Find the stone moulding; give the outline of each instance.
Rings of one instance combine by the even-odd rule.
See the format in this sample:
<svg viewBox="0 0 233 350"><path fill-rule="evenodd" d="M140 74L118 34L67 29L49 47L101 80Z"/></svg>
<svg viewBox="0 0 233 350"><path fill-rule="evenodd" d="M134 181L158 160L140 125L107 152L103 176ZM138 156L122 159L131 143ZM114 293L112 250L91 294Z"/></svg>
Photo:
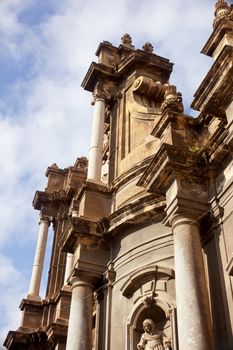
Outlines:
<svg viewBox="0 0 233 350"><path fill-rule="evenodd" d="M175 273L173 269L171 267L167 266L158 265L154 265L154 266L145 267L138 269L131 274L121 288L121 291L124 296L128 298L143 284L151 280L157 280L161 278L167 278L167 280L176 278L175 277Z"/></svg>
<svg viewBox="0 0 233 350"><path fill-rule="evenodd" d="M138 49L134 51L118 64L116 71L117 70L117 75L122 76L125 72L127 68L128 71L128 69L136 64L143 64L152 68L155 68L161 72L163 72L163 76L167 79L168 79L171 73L173 65L168 59L159 56L154 54L149 54L146 52Z"/></svg>
<svg viewBox="0 0 233 350"><path fill-rule="evenodd" d="M73 217L69 218L62 237L61 236L60 243L61 249L64 251L73 253L77 247L78 241L82 239L85 240L86 244L94 245L98 245L103 237L102 233L102 229L100 223L83 218L79 217Z"/></svg>
<svg viewBox="0 0 233 350"><path fill-rule="evenodd" d="M140 175L146 168L153 158L153 156L150 156L136 164L128 170L116 178L112 184L111 188L114 192L118 191L120 187L124 186L126 184L132 179Z"/></svg>
<svg viewBox="0 0 233 350"><path fill-rule="evenodd" d="M226 33L232 33L233 31L233 25L232 21L225 19L220 22L219 23L214 30L203 48L201 51L201 53L211 57L219 44Z"/></svg>
<svg viewBox="0 0 233 350"><path fill-rule="evenodd" d="M143 223L153 220L154 222L162 221L165 215L164 209L166 204L164 197L151 195L140 199L139 200L125 206L116 211L102 222L103 231L106 236L108 233L115 234L121 229L122 225L125 225Z"/></svg>
<svg viewBox="0 0 233 350"><path fill-rule="evenodd" d="M160 148L152 161L136 185L146 188L146 190L150 192L154 192L161 195L164 195L172 182L174 181L176 173L177 174L185 172L189 176L192 176L192 179L199 182L199 175L203 168L203 164L202 160L199 155L185 150L181 150L171 145L167 144L162 144Z"/></svg>
<svg viewBox="0 0 233 350"><path fill-rule="evenodd" d="M149 66L151 70L159 71L166 81L168 80L170 75L172 71L173 64L169 60L154 54L149 54L142 50L129 50L128 54L120 61L118 65L114 67L110 67L103 64L99 63L92 62L92 63L81 85L85 90L93 92L97 82L102 79L106 80L110 79L113 81L119 81L126 78L125 77L126 70L128 75L130 69L133 69L137 65Z"/></svg>
<svg viewBox="0 0 233 350"><path fill-rule="evenodd" d="M203 81L194 96L194 99L191 105L191 107L202 112L211 113L215 115L220 117L225 118L225 112L223 112L228 106L230 102L233 98L233 47L229 46L225 46Z"/></svg>
<svg viewBox="0 0 233 350"><path fill-rule="evenodd" d="M46 333L48 340L51 345L51 346L55 346L56 344L61 343L65 344L66 342L67 334L68 324L62 324L54 322L55 323L50 324L50 325L47 330Z"/></svg>
<svg viewBox="0 0 233 350"><path fill-rule="evenodd" d="M165 201L164 197L158 197L153 194L125 206L114 212L113 214L106 218L101 219L97 222L89 220L85 218L77 217L69 218L59 243L63 251L69 252L73 253L77 245L79 240L84 240L86 244L97 245L102 244L109 234L116 234L121 229L122 225L126 225L142 223L149 221L162 221L165 216Z"/></svg>
<svg viewBox="0 0 233 350"><path fill-rule="evenodd" d="M22 332L18 331L11 331L9 332L5 341L3 345L8 349L17 349L21 350L28 349L48 349L48 339L45 331L39 330L38 331L27 333Z"/></svg>

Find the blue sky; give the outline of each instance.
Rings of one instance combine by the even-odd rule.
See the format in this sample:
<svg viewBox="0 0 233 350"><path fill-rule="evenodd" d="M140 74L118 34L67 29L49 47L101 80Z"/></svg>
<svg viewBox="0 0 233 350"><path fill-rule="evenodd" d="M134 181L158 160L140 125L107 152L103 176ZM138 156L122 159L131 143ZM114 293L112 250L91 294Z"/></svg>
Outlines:
<svg viewBox="0 0 233 350"><path fill-rule="evenodd" d="M0 96L0 151L1 173L0 194L1 225L0 236L0 309L1 313L0 328L0 342L4 339L8 329L16 329L19 325L19 317L18 306L22 298L27 295L38 230L38 213L33 210L31 204L35 191L45 187L46 181L44 174L48 166L55 162L61 167L72 165L78 156L87 155L88 151L92 113L90 94L81 89L80 84L91 62L96 59L94 55L100 41L107 40L118 46L123 33L130 33L136 48L141 48L147 40L153 44L155 53L168 58L175 63L174 70L171 80L183 94L187 114L194 93L212 63L211 59L199 53L211 32L215 0L146 0L142 1L134 0L95 0L45 0L0 0L0 59L1 73ZM47 261L51 247L52 232L50 232Z"/></svg>

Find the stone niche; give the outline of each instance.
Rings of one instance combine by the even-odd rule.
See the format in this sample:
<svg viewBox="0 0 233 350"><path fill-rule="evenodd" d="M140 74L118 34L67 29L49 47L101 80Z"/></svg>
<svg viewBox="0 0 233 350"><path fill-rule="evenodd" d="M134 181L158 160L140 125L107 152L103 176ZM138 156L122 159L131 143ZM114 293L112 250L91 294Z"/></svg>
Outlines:
<svg viewBox="0 0 233 350"><path fill-rule="evenodd" d="M156 329L156 333L160 335L164 345L164 350L178 350L177 343L176 318L176 308L174 302L174 272L173 270L163 266L151 266L142 269L134 274L132 274L122 287L121 290L124 296L128 298L131 305L131 310L128 316L126 328L127 328L126 349L129 350L137 350L137 345L140 341L141 336L144 332L143 327L143 322L145 319L149 319L153 321Z"/></svg>
<svg viewBox="0 0 233 350"><path fill-rule="evenodd" d="M165 311L159 306L155 303L151 305L149 305L145 308L143 308L138 316L135 320L134 328L134 345L138 344L140 340L141 336L144 331L142 326L145 319L150 319L154 321L157 330L161 332L162 336L166 330L165 328L170 328L170 323L166 316ZM136 349L135 345L134 347Z"/></svg>

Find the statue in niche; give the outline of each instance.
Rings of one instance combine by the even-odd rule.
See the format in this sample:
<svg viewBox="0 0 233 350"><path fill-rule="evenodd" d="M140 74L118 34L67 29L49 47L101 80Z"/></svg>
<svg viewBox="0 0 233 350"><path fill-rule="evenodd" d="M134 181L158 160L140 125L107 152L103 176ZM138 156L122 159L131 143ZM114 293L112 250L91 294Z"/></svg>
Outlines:
<svg viewBox="0 0 233 350"><path fill-rule="evenodd" d="M157 330L156 329L154 321L150 319L145 319L143 322L143 326L144 332L141 337L140 341L137 345L137 349L140 350L170 350L171 348L171 343L168 339L164 340L162 336L162 333Z"/></svg>

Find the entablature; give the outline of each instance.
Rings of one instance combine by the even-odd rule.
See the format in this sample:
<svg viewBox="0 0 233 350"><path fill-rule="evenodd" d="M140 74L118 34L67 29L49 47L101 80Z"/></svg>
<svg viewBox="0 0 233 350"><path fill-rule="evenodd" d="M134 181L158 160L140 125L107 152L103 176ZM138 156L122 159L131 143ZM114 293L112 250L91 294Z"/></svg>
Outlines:
<svg viewBox="0 0 233 350"><path fill-rule="evenodd" d="M227 108L233 99L233 46L225 46L223 50L220 54L201 84L194 96L194 99L191 105L191 107L202 112L211 113L221 118L225 118L225 112Z"/></svg>
<svg viewBox="0 0 233 350"><path fill-rule="evenodd" d="M219 44L226 34L227 35L232 35L233 33L233 21L228 19L223 19L223 20L219 22L217 26L215 28L201 52L202 53L208 56L212 57Z"/></svg>

